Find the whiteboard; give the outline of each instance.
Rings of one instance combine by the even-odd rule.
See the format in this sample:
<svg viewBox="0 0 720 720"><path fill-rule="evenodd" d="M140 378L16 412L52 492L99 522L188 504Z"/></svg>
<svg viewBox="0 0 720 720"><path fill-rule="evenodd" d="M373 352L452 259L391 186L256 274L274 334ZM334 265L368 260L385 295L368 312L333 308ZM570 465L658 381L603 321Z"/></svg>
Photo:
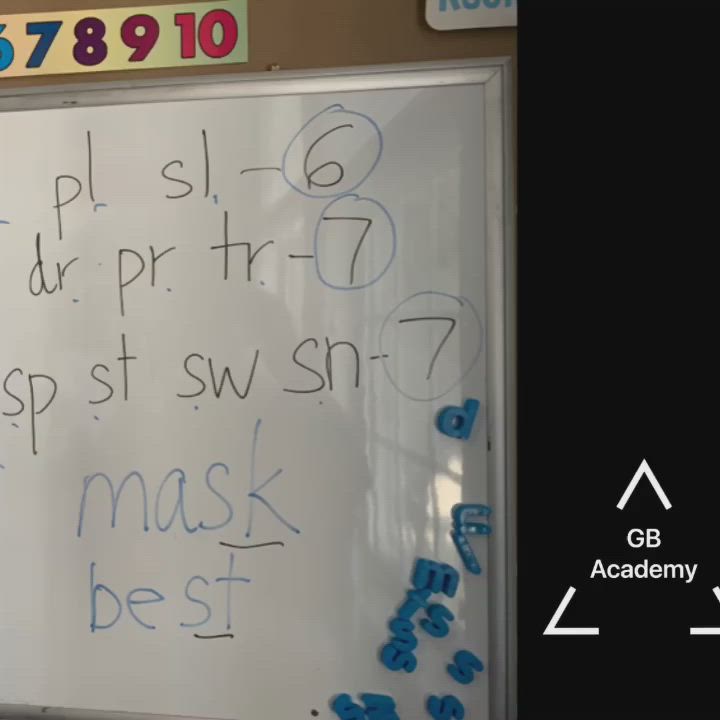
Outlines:
<svg viewBox="0 0 720 720"><path fill-rule="evenodd" d="M425 716L428 695L457 695L471 718L507 718L513 713L513 654L512 211L510 202L508 65L498 61L367 68L310 74L280 73L188 83L106 85L17 94L0 98L0 509L0 702L4 714L128 713L207 718L329 718L336 694L391 694L402 718ZM417 629L416 671L389 671L377 657L391 636L387 625L405 598L418 557L446 563L462 571L458 594L437 599L455 615L448 636L436 639ZM450 535L452 507L459 502L491 505L492 536L471 540L483 573L466 573ZM446 437L434 426L439 410L477 398L481 408L469 441ZM486 666L469 685L458 685L445 670L462 648L475 653Z"/></svg>

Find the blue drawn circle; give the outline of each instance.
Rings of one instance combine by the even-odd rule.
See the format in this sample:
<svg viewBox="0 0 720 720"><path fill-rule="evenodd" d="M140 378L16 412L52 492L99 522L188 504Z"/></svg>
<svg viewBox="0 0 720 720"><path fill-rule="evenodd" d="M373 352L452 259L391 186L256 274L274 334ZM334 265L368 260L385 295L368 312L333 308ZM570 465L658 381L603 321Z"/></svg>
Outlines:
<svg viewBox="0 0 720 720"><path fill-rule="evenodd" d="M379 335L379 347L383 369L389 381L400 394L409 399L415 401L428 402L436 400L447 394L452 390L464 379L477 363L483 351L483 326L478 312L470 300L463 296L457 296L447 293L436 291L420 291L410 296L396 305L388 314L382 324ZM439 394L431 397L418 397L404 391L392 376L387 365L386 358L387 353L384 347L383 338L386 328L393 314L401 307L415 298L423 295L432 295L444 297L457 301L463 308L466 304L471 311L477 323L479 341L476 353L466 369L457 380Z"/></svg>
<svg viewBox="0 0 720 720"><path fill-rule="evenodd" d="M379 281L387 272L395 259L397 250L397 231L394 221L389 212L381 203L370 198L362 197L356 194L348 193L334 199L322 209L316 227L314 235L314 251L316 272L321 282L326 286L332 289L344 291L360 290L368 287ZM356 202L360 201L369 202L379 208L384 214L389 222L392 233L392 248L389 259L382 271L374 278L365 284L353 286L347 286L335 285L326 280L323 276L320 267L320 262L318 250L318 245L320 230L326 212L335 204L347 198L353 198Z"/></svg>
<svg viewBox="0 0 720 720"><path fill-rule="evenodd" d="M296 191L306 197L313 198L321 198L336 197L350 193L359 187L370 175L378 165L384 150L384 142L382 133L378 125L371 117L358 112L347 110L340 104L333 104L315 115L303 125L301 129L296 133L288 145L282 157L282 175L287 184ZM369 170L356 184L351 187L331 192L309 192L297 186L288 178L287 169L287 157L294 143L301 135L318 117L328 112L333 113L340 112L362 118L370 123L377 133L379 142L378 155Z"/></svg>

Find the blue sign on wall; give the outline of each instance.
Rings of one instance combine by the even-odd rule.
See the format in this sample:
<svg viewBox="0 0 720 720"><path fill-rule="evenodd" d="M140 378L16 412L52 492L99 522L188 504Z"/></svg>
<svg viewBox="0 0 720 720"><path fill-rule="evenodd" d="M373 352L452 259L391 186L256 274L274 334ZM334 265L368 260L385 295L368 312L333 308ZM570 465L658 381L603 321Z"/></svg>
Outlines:
<svg viewBox="0 0 720 720"><path fill-rule="evenodd" d="M517 0L427 0L426 11L426 18L429 25L438 30L448 30L470 28L512 26L517 25Z"/></svg>

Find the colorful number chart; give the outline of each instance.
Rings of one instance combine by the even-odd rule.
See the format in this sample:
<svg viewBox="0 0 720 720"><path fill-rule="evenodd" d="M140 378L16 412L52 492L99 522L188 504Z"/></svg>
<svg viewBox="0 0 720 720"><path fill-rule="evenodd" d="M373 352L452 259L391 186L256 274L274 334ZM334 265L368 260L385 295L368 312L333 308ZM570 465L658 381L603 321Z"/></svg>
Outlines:
<svg viewBox="0 0 720 720"><path fill-rule="evenodd" d="M202 2L96 10L0 15L0 78L108 71L177 67L248 62L247 0L222 0L211 4Z"/></svg>
<svg viewBox="0 0 720 720"><path fill-rule="evenodd" d="M0 163L0 228L0 715L28 717L20 703L74 717L69 710L216 719L432 720L502 720L511 660L506 653L508 578L504 390L505 346L503 264L505 238L502 81L505 65L439 65L333 73L262 73L252 79L127 88L76 88L0 97Z"/></svg>

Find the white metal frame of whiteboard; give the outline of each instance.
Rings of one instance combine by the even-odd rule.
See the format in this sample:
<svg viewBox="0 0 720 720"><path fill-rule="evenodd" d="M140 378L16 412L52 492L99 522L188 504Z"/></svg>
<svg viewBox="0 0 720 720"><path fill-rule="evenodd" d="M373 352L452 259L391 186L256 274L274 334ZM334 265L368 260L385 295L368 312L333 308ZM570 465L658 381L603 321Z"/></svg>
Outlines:
<svg viewBox="0 0 720 720"><path fill-rule="evenodd" d="M489 587L489 646L493 662L489 665L491 720L513 720L517 717L516 548L515 290L515 216L512 144L511 80L510 59L503 58L344 68L319 71L285 71L146 81L123 81L10 90L4 93L0 85L0 113L102 106L251 97L348 92L455 85L484 85L486 105L486 155L488 164L487 209L488 388L488 423L492 446L488 456L489 485L493 490L495 520L490 548ZM75 713L64 708L63 714L89 717L88 713ZM11 717L14 709L6 707L0 716ZM19 714L28 715L29 708L18 709Z"/></svg>

